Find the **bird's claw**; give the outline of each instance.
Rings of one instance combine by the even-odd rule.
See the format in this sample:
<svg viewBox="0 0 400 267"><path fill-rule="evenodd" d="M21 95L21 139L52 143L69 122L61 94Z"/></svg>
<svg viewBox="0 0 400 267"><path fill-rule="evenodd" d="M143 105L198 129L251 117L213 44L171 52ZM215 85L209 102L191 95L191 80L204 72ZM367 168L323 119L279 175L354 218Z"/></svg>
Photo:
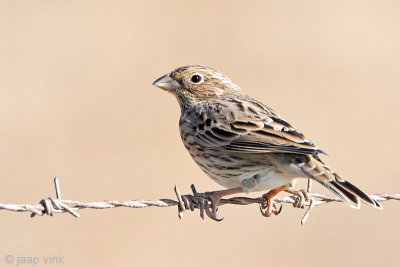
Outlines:
<svg viewBox="0 0 400 267"><path fill-rule="evenodd" d="M213 200L211 200L211 210L208 203L209 202L205 202L205 211L208 217L212 219L213 220L218 221L218 222L223 220L223 218L217 218L216 213L218 209L216 209L214 213L212 206L214 205Z"/></svg>
<svg viewBox="0 0 400 267"><path fill-rule="evenodd" d="M273 199L263 196L262 199L265 201L259 206L261 214L265 217L270 217L272 214L277 215L281 213L283 205L282 204L278 207L276 203L273 203Z"/></svg>
<svg viewBox="0 0 400 267"><path fill-rule="evenodd" d="M218 205L220 201L222 196L216 192L212 192L198 193L194 185L191 186L193 193L192 200L193 198L194 202L199 204L200 214L201 218L204 219L204 211L209 218L216 221L220 221L224 220L219 218L217 216ZM212 202L211 203L211 207L209 202L208 201Z"/></svg>

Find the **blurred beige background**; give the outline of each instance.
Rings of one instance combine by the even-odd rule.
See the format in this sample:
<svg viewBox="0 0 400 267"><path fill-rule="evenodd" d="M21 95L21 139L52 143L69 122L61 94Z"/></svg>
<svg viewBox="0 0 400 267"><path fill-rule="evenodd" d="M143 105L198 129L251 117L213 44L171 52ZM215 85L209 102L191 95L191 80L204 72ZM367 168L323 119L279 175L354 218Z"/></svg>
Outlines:
<svg viewBox="0 0 400 267"><path fill-rule="evenodd" d="M0 203L36 203L42 198L54 195L52 177L59 176L63 198L83 201L173 198L173 186L178 185L182 193L189 193L191 182L201 191L221 189L196 166L181 143L178 130L179 111L176 99L150 84L158 77L181 65L202 64L217 68L229 76L251 95L272 107L330 155L325 161L340 174L370 193L400 193L398 161L400 122L400 5L398 1L256 1L246 5L243 1L186 1L28 1L0 1ZM200 219L197 212L187 212L180 221L174 208L82 210L79 220L67 214L30 219L29 214L0 211L0 266L10 266L3 261L6 255L29 257L64 256L64 266L375 266L399 266L398 248L400 216L400 202L384 202L383 212L364 206L357 211L340 204L332 204L316 208L303 228L299 223L305 211L285 206L281 215L266 219L260 215L257 206L223 206L218 213L226 219L221 223ZM314 191L328 193L323 187L314 184Z"/></svg>

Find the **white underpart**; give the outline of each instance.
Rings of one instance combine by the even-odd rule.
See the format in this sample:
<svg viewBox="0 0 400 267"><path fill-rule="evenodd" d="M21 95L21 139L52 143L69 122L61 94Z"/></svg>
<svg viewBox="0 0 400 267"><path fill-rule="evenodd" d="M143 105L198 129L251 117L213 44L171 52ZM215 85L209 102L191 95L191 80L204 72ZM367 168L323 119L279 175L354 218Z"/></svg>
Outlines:
<svg viewBox="0 0 400 267"><path fill-rule="evenodd" d="M288 184L295 185L296 177L285 176L277 173L269 169L268 171L243 175L240 179L242 183L243 188L246 193L252 192L263 191L268 191L277 187L282 186Z"/></svg>

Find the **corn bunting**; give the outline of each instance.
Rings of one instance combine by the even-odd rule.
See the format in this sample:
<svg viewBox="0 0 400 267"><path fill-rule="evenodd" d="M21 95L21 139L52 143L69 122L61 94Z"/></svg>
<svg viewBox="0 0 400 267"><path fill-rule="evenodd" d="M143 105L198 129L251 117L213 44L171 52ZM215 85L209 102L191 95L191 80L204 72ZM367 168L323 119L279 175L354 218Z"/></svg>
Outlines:
<svg viewBox="0 0 400 267"><path fill-rule="evenodd" d="M241 88L220 72L208 67L195 65L178 68L156 80L153 85L173 94L179 103L181 110L179 125L180 132L183 143L193 159L206 174L217 183L228 189L213 192L210 196L212 207L212 213L215 220L218 201L224 196L243 192L268 191L262 196L266 201L266 207L265 216L280 213L272 204L273 198L280 192L293 186L297 178L307 178L317 181L335 194L345 203L354 208L360 208L360 200L367 204L377 208L381 208L380 204L358 188L344 179L325 165L318 156L325 153L317 147L298 130L281 117L272 109L247 95Z"/></svg>

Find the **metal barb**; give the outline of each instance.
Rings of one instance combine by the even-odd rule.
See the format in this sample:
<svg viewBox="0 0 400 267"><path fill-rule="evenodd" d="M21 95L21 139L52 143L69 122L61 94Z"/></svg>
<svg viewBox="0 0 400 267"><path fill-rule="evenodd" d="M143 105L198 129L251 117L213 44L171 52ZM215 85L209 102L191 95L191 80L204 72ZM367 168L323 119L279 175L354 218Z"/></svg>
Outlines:
<svg viewBox="0 0 400 267"><path fill-rule="evenodd" d="M54 178L54 182L56 193L56 195L57 199L61 199L61 193L59 185L59 182L57 177Z"/></svg>
<svg viewBox="0 0 400 267"><path fill-rule="evenodd" d="M177 186L175 184L174 190L178 200L178 216L181 220L183 217L183 211L185 211L185 207L184 203L182 199L182 197Z"/></svg>
<svg viewBox="0 0 400 267"><path fill-rule="evenodd" d="M315 200L314 198L310 198L310 207L309 205L308 209L303 217L301 221L302 226L304 226L311 212L315 206Z"/></svg>

